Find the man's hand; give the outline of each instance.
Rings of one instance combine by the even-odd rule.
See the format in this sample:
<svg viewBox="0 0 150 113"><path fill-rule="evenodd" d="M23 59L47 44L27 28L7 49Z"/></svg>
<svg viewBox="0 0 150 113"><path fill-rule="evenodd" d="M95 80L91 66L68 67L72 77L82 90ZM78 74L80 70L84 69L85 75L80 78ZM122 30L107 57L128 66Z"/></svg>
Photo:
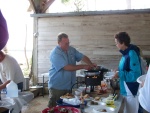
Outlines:
<svg viewBox="0 0 150 113"><path fill-rule="evenodd" d="M4 82L5 86L9 83L10 83L11 80L6 81L5 84Z"/></svg>
<svg viewBox="0 0 150 113"><path fill-rule="evenodd" d="M93 68L89 65L85 65L84 64L83 69L87 70L91 70Z"/></svg>
<svg viewBox="0 0 150 113"><path fill-rule="evenodd" d="M10 83L11 80L9 80L7 81L1 85L0 84L0 89L1 89L5 88L8 83Z"/></svg>

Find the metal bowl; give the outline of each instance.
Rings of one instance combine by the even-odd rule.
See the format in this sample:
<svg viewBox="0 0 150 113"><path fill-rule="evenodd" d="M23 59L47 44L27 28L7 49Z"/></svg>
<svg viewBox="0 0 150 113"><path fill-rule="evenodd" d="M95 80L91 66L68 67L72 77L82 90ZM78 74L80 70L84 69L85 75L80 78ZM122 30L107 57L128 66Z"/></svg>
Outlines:
<svg viewBox="0 0 150 113"><path fill-rule="evenodd" d="M111 79L110 82L111 87L115 90L119 90L120 89L119 80L120 79Z"/></svg>

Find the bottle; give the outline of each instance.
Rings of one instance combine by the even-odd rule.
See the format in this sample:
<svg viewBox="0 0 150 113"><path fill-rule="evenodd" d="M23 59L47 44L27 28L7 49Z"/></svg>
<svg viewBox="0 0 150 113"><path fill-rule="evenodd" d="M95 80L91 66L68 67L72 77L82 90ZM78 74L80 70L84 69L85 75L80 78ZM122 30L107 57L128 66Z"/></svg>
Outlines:
<svg viewBox="0 0 150 113"><path fill-rule="evenodd" d="M109 91L111 89L110 85L110 81L111 80L107 79L106 78L107 88Z"/></svg>
<svg viewBox="0 0 150 113"><path fill-rule="evenodd" d="M6 85L7 91L7 92L6 96L9 97L18 97L18 88L17 84L13 81L10 82L10 83Z"/></svg>

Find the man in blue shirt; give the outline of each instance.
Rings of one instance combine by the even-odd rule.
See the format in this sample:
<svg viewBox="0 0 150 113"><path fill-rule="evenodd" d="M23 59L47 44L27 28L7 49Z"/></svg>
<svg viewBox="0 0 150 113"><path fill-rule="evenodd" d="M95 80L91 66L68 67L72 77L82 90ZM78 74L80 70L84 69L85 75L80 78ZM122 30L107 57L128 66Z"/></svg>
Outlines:
<svg viewBox="0 0 150 113"><path fill-rule="evenodd" d="M70 90L72 85L75 83L76 79L76 70L84 69L89 70L96 66L97 65L93 64L89 58L78 51L73 47L69 46L69 40L68 35L64 33L60 33L58 36L58 46L55 47L51 52L50 57L51 67L49 71L49 83L48 81L49 94L50 100L48 104L48 107L51 107L56 106L56 102L60 97L61 96L67 93L69 93ZM76 66L76 62L82 61L81 60L87 64L77 65Z"/></svg>

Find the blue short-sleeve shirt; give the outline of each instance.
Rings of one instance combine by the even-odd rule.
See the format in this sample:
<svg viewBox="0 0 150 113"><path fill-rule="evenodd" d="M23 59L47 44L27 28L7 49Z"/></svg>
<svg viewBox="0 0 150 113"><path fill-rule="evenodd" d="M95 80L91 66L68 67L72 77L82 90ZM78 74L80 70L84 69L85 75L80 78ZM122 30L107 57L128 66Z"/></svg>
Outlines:
<svg viewBox="0 0 150 113"><path fill-rule="evenodd" d="M49 79L48 86L49 88L53 88L61 90L70 90L72 85L75 83L76 79L76 71L67 71L63 69L63 67L69 64L70 65L76 65L76 62L80 61L83 57L84 55L78 51L74 48L70 46L66 54L64 51L59 47L61 46L56 46L51 52L50 57L51 69L50 67L49 74Z"/></svg>

